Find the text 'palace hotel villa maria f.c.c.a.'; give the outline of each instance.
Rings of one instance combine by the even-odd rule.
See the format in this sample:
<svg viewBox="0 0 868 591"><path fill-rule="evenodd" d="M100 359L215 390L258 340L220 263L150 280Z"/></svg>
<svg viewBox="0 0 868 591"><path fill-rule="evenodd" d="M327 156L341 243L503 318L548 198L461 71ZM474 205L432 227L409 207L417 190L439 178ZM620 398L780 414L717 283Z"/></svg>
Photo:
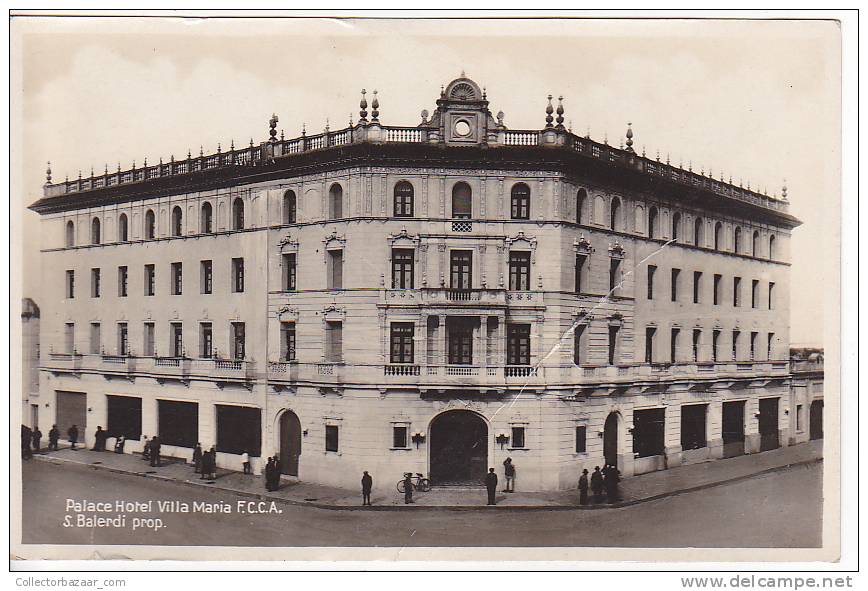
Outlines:
<svg viewBox="0 0 868 591"><path fill-rule="evenodd" d="M241 452L249 452L256 472L276 453L285 478L355 488L363 469L374 475L375 487L392 488L405 472L424 472L434 484L481 482L486 472L511 457L520 470L516 486L528 492L574 488L582 469L613 462L627 476L699 461L761 452L809 438L801 415L812 401L794 401L789 356L790 237L799 221L789 214L785 186L780 199L634 151L630 127L620 149L565 129L563 103L549 98L541 130L509 130L502 112L492 115L485 90L464 75L442 88L434 110L413 127L382 125L378 93L362 93L358 120L342 130L285 139L272 116L268 140L103 173L52 183L50 166L43 196L29 207L42 216L39 387L25 402L26 417L65 432L74 423L89 442L97 426L127 438L126 453L140 452L142 437L160 436L164 455L189 458L196 443L217 448L218 465L239 470Z"/></svg>

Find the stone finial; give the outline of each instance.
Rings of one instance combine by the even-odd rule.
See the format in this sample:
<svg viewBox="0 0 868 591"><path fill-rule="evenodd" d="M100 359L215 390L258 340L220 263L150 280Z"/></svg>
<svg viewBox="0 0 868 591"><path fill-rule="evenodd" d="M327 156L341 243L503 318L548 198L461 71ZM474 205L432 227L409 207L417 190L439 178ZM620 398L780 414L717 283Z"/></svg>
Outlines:
<svg viewBox="0 0 868 591"><path fill-rule="evenodd" d="M586 139L590 139L591 135L591 129L589 125L586 128L586 133L585 137Z"/></svg>
<svg viewBox="0 0 868 591"><path fill-rule="evenodd" d="M550 93L547 97L548 101L547 106L545 110L546 114L546 123L545 128L552 128L554 119L553 116L554 109L551 102L553 97Z"/></svg>
<svg viewBox="0 0 868 591"><path fill-rule="evenodd" d="M220 154L222 150L220 141L219 143L218 141L217 152L219 154Z"/></svg>
<svg viewBox="0 0 868 591"><path fill-rule="evenodd" d="M204 146L200 145L200 152L199 154L200 158L204 156L204 152L203 147Z"/></svg>
<svg viewBox="0 0 868 591"><path fill-rule="evenodd" d="M656 161L659 162L660 162L660 152L658 148L656 151Z"/></svg>
<svg viewBox="0 0 868 591"><path fill-rule="evenodd" d="M628 122L628 127L626 133L626 151L631 153L635 153L632 147L633 143L633 133L630 122Z"/></svg>
<svg viewBox="0 0 868 591"><path fill-rule="evenodd" d="M302 131L301 136L302 134L302 137L306 136L306 124L307 123L303 122Z"/></svg>
<svg viewBox="0 0 868 591"><path fill-rule="evenodd" d="M781 194L782 194L782 198L783 200L787 200L787 191L788 191L786 183L786 179L783 179L783 184Z"/></svg>
<svg viewBox="0 0 868 591"><path fill-rule="evenodd" d="M428 121L429 113L427 110L428 109L423 109L420 114L421 118L420 126L421 125L426 125L430 122Z"/></svg>
<svg viewBox="0 0 868 591"><path fill-rule="evenodd" d="M362 88L361 93L362 96L359 104L360 106L360 116L359 123L362 124L367 123L367 117L368 113L367 110L368 104L366 98L366 90Z"/></svg>
<svg viewBox="0 0 868 591"><path fill-rule="evenodd" d="M608 145L608 136L607 132L608 131L604 132L604 145Z"/></svg>
<svg viewBox="0 0 868 591"><path fill-rule="evenodd" d="M378 91L375 89L373 92L373 99L371 105L372 110L371 113L372 118L372 122L378 122L379 110Z"/></svg>
<svg viewBox="0 0 868 591"><path fill-rule="evenodd" d="M349 127L352 128L353 126L353 115L351 111L349 114Z"/></svg>
<svg viewBox="0 0 868 591"><path fill-rule="evenodd" d="M568 132L571 133L572 133L572 120L569 120L568 125Z"/></svg>
<svg viewBox="0 0 868 591"><path fill-rule="evenodd" d="M91 166L90 173L90 178L92 179L94 176L94 170L93 166Z"/></svg>
<svg viewBox="0 0 868 591"><path fill-rule="evenodd" d="M234 139L235 138L231 139L230 151L234 151L235 149L234 143Z"/></svg>
<svg viewBox="0 0 868 591"><path fill-rule="evenodd" d="M254 147L254 142L252 136L249 141L249 147L252 148ZM282 141L282 136L281 139Z"/></svg>
<svg viewBox="0 0 868 591"><path fill-rule="evenodd" d="M52 176L51 165L49 160L47 163L46 176L46 180L45 184L47 185L51 184Z"/></svg>
<svg viewBox="0 0 868 591"><path fill-rule="evenodd" d="M81 181L82 177L82 173L81 169L79 169L78 174L78 180ZM146 163L146 158L145 161Z"/></svg>
<svg viewBox="0 0 868 591"><path fill-rule="evenodd" d="M667 166L670 165L670 154L668 151L666 154L666 162Z"/></svg>
<svg viewBox="0 0 868 591"><path fill-rule="evenodd" d="M642 150L642 157L645 158L646 156L646 149L644 144L643 143Z"/></svg>
<svg viewBox="0 0 868 591"><path fill-rule="evenodd" d="M277 130L277 126L279 119L277 115L273 113L269 121L269 134L271 142L276 142Z"/></svg>
<svg viewBox="0 0 868 591"><path fill-rule="evenodd" d="M121 171L121 164L119 160L117 167L117 172L120 173Z"/></svg>
<svg viewBox="0 0 868 591"><path fill-rule="evenodd" d="M482 98L483 100L487 100L487 91L486 87L483 87Z"/></svg>
<svg viewBox="0 0 868 591"><path fill-rule="evenodd" d="M556 122L558 130L563 130L564 117L563 96L558 97L559 104L556 110L557 116Z"/></svg>
<svg viewBox="0 0 868 591"><path fill-rule="evenodd" d="M108 167L107 162L104 167L104 175L108 176Z"/></svg>
<svg viewBox="0 0 868 591"><path fill-rule="evenodd" d="M190 160L192 158L191 149L188 148L187 159ZM252 142L252 140L250 141ZM252 143L250 144L252 145Z"/></svg>
<svg viewBox="0 0 868 591"><path fill-rule="evenodd" d="M324 131L327 135L328 134L330 130L329 120L327 117L326 120Z"/></svg>
<svg viewBox="0 0 868 591"><path fill-rule="evenodd" d="M689 160L688 171L691 172L692 172L692 160Z"/></svg>

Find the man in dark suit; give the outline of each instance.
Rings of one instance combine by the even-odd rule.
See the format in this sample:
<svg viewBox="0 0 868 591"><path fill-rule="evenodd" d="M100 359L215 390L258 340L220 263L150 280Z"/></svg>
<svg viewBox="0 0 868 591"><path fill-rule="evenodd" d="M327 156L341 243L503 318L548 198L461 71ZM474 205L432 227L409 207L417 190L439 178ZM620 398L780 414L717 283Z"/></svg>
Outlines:
<svg viewBox="0 0 868 591"><path fill-rule="evenodd" d="M161 448L161 444L159 440L158 436L154 436L151 440L150 447L150 466L155 467L161 466L160 456Z"/></svg>
<svg viewBox="0 0 868 591"><path fill-rule="evenodd" d="M71 449L74 450L76 449L76 444L78 440L79 432L77 427L74 423L67 431L68 438L71 444Z"/></svg>
<svg viewBox="0 0 868 591"><path fill-rule="evenodd" d="M490 468L488 473L485 478L485 483L487 491L488 497L487 505L496 505L496 501L495 499L497 488L498 478L495 472L494 468Z"/></svg>
<svg viewBox="0 0 868 591"><path fill-rule="evenodd" d="M362 491L363 497L363 505L371 506L371 503L370 499L372 487L372 478L367 471L363 471L363 476L361 480Z"/></svg>
<svg viewBox="0 0 868 591"><path fill-rule="evenodd" d="M49 432L49 451L58 451L58 444L60 433L56 425L53 425L51 430Z"/></svg>

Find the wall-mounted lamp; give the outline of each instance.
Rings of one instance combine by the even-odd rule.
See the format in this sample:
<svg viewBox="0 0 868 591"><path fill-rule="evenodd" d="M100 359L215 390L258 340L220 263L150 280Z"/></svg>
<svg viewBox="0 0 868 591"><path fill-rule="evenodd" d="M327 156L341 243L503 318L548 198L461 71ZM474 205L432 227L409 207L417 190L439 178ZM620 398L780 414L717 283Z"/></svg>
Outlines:
<svg viewBox="0 0 868 591"><path fill-rule="evenodd" d="M758 412L754 414L755 419L756 418L760 418L761 414L762 413Z"/></svg>
<svg viewBox="0 0 868 591"><path fill-rule="evenodd" d="M306 437L308 435L308 431L306 428L304 431L303 429L302 435Z"/></svg>
<svg viewBox="0 0 868 591"><path fill-rule="evenodd" d="M416 446L417 450L421 442L422 444L425 440L425 435L419 432L417 432L412 435L411 440Z"/></svg>
<svg viewBox="0 0 868 591"><path fill-rule="evenodd" d="M509 440L509 436L503 433L501 433L496 436L495 440L500 446L502 450L504 446Z"/></svg>
<svg viewBox="0 0 868 591"><path fill-rule="evenodd" d="M47 401L45 404L46 409L47 408L49 407L49 403Z"/></svg>
<svg viewBox="0 0 868 591"><path fill-rule="evenodd" d="M597 434L601 439L604 435L604 430L598 430Z"/></svg>
<svg viewBox="0 0 868 591"><path fill-rule="evenodd" d="M90 406L87 410L88 412L92 412L93 410Z"/></svg>
<svg viewBox="0 0 868 591"><path fill-rule="evenodd" d="M789 415L790 412L789 409L785 409L784 412L785 415Z"/></svg>

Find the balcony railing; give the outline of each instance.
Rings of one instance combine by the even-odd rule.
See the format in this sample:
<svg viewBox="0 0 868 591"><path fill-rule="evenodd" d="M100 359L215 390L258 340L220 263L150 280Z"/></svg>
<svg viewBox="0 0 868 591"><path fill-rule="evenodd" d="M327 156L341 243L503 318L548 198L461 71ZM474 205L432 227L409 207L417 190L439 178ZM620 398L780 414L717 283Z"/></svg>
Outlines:
<svg viewBox="0 0 868 591"><path fill-rule="evenodd" d="M448 305L467 306L473 306L506 305L506 291L502 289L491 289L487 288L479 289L424 288L421 291L423 304L438 306Z"/></svg>
<svg viewBox="0 0 868 591"><path fill-rule="evenodd" d="M420 366L411 364L390 364L384 366L384 375L389 376L420 376Z"/></svg>

